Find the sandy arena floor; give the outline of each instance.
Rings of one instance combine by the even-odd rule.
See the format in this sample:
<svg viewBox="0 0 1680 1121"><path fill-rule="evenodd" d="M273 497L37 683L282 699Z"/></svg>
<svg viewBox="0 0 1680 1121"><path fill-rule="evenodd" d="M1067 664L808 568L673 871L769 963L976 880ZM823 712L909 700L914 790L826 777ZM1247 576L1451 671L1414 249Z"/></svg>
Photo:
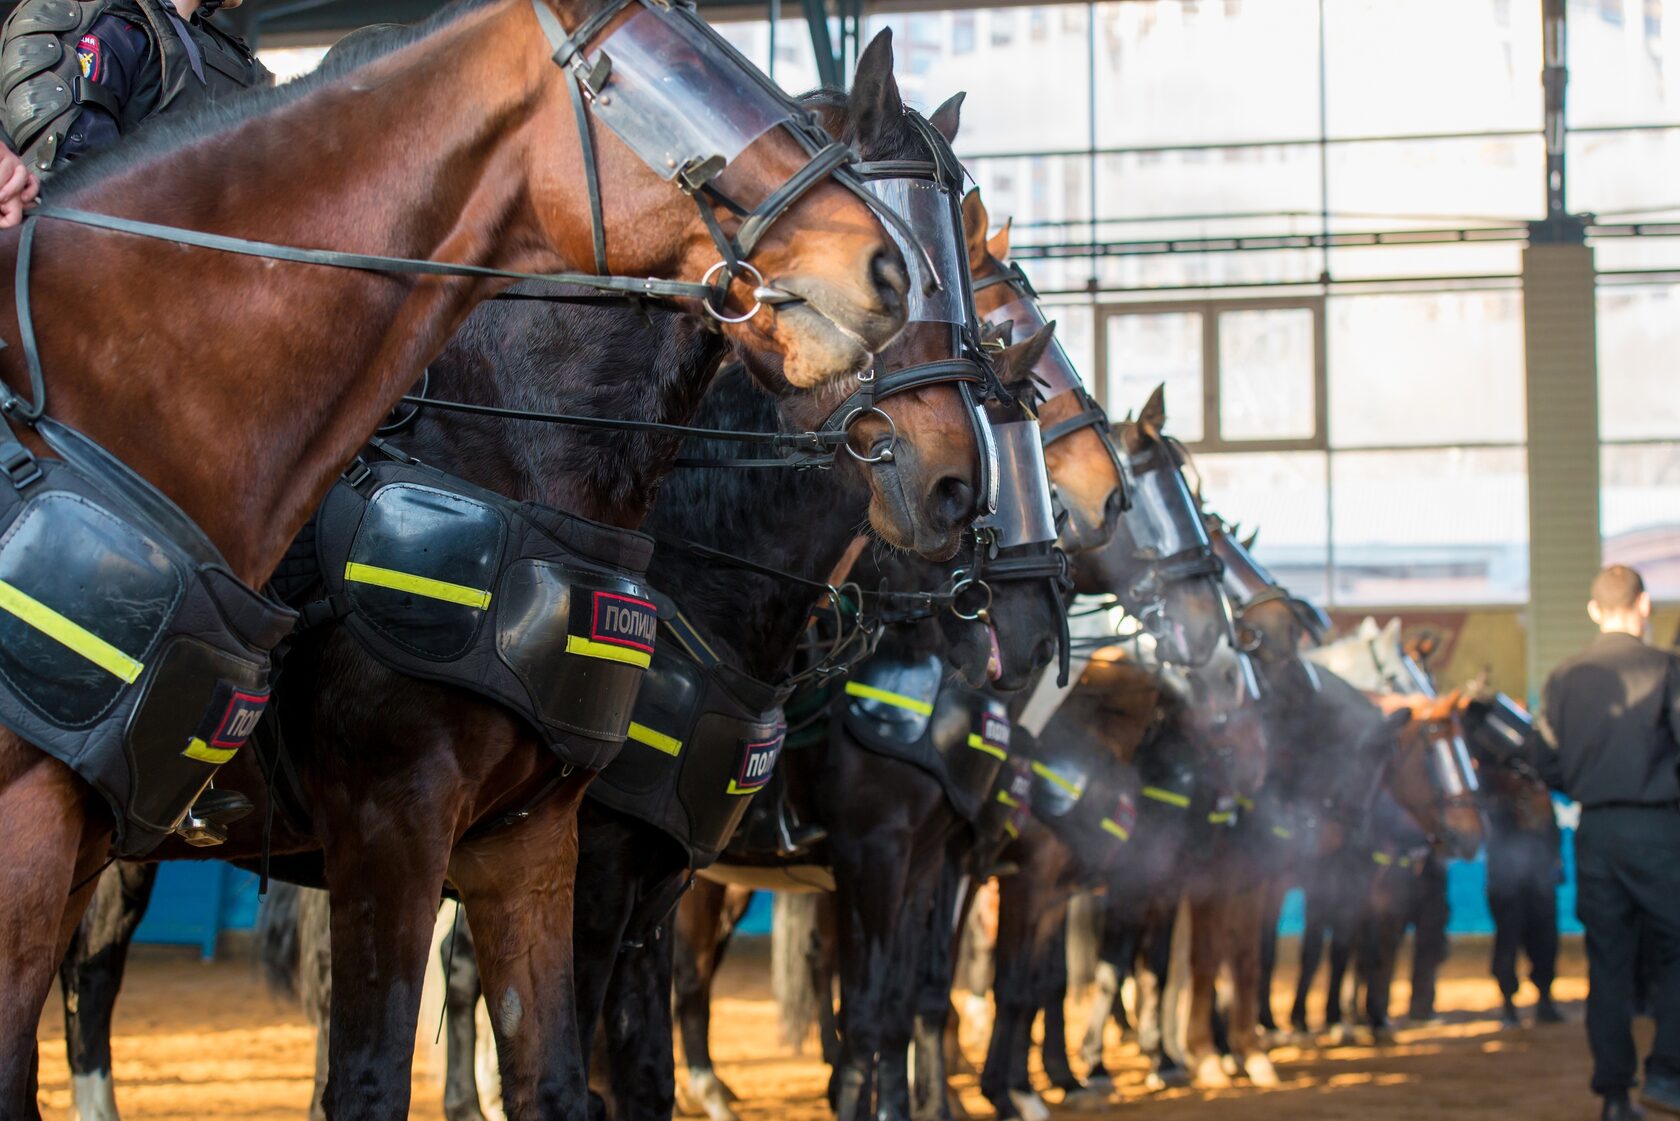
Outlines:
<svg viewBox="0 0 1680 1121"><path fill-rule="evenodd" d="M1572 1021L1563 1027L1500 1031L1495 1016L1498 993L1485 974L1486 942L1461 940L1444 977L1439 1001L1445 1024L1399 1031L1393 1048L1276 1049L1273 1053L1282 1087L1264 1092L1245 1087L1215 1093L1181 1090L1150 1096L1143 1088L1144 1062L1111 1038L1109 1066L1122 1071L1121 1092L1128 1112L1146 1110L1151 1119L1230 1118L1285 1121L1357 1118L1361 1121L1409 1121L1440 1116L1561 1121L1596 1117L1595 1102L1587 1093L1588 1061L1579 1015L1586 984L1577 940L1567 940L1558 992ZM205 1118L293 1121L303 1116L311 1088L314 1038L299 1013L270 997L250 965L236 955L206 966L187 953L145 948L136 951L117 1016L115 1050L119 1100L127 1121L200 1121ZM779 1048L762 947L747 945L730 961L714 1011L718 1071L744 1097L738 1108L744 1121L827 1121L826 1070L813 1054L795 1058ZM56 994L41 1026L43 1095L49 1118L63 1118L70 1099ZM416 1074L413 1118L440 1120L434 1057L423 1047ZM977 1118L991 1116L970 1073L956 1079L964 1103ZM965 1029L964 1046L971 1059L979 1059L984 1040ZM1098 1116L1117 1112L1113 1103L1085 1113L1056 1109L1058 1116ZM1394 991L1395 1008L1405 1007L1405 985Z"/></svg>

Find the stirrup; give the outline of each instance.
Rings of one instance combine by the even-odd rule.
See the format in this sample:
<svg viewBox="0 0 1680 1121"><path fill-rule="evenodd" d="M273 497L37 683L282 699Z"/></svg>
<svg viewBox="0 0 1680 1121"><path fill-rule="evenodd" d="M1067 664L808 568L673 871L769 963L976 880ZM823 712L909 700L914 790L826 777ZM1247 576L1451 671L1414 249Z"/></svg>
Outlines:
<svg viewBox="0 0 1680 1121"><path fill-rule="evenodd" d="M187 843L196 847L214 847L227 841L227 827L253 812L254 805L249 798L237 791L210 787L201 793L175 830Z"/></svg>

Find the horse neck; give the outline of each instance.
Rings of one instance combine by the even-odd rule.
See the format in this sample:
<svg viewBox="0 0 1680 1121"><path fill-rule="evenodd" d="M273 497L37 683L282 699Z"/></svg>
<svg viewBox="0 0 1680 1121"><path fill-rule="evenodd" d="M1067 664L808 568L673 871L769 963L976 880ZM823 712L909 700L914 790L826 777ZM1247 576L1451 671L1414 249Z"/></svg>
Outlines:
<svg viewBox="0 0 1680 1121"><path fill-rule="evenodd" d="M668 477L644 529L660 540L650 572L652 585L673 596L697 626L732 652L736 666L762 680L774 680L791 661L818 593L809 587L720 562L698 559L675 545L689 540L812 580L827 581L861 527L868 500L856 481L847 477L855 468L843 462L829 470L680 470ZM694 419L699 426L762 430L776 427L773 401L736 372L714 387ZM733 449L712 445L695 453L713 455Z"/></svg>
<svg viewBox="0 0 1680 1121"><path fill-rule="evenodd" d="M455 279L406 280L180 248L47 222L39 229L33 290L51 414L88 432L177 501L216 542L237 574L252 584L265 579L339 471L474 304L502 286L498 282ZM564 255L552 250L527 197L528 165L560 129L557 111L542 101L553 67L536 45L528 7L511 3L472 12L418 42L295 99L271 93L277 107L168 150L138 156L69 196L78 207L262 240L529 270L587 267L587 216L561 218L580 228ZM15 347L0 356L7 382L25 384ZM16 261L17 239L0 240L0 269Z"/></svg>
<svg viewBox="0 0 1680 1121"><path fill-rule="evenodd" d="M428 393L431 397L518 409L680 424L691 420L710 377L728 349L725 340L686 317L665 311L533 303L521 300L481 305L429 369ZM628 529L642 524L679 449L677 438L615 429L591 429L424 411L411 436L394 439L418 458L517 500L537 502Z"/></svg>

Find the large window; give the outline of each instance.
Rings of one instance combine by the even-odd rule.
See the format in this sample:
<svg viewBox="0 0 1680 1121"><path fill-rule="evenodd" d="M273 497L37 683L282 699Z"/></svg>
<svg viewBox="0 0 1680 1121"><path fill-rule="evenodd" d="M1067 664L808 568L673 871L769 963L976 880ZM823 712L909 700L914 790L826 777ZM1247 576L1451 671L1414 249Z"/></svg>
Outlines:
<svg viewBox="0 0 1680 1121"><path fill-rule="evenodd" d="M1085 5L930 8L866 20L865 37L890 24L906 99L926 110L966 90L958 147L997 224L1012 219L1015 254L1056 310L1062 339L1111 413L1134 413L1158 384L1166 387L1169 430L1191 445L1209 502L1258 536L1258 554L1296 589L1342 606L1503 603L1526 598L1528 537L1521 256L1529 223L1545 212L1540 0L1102 0ZM1604 547L1608 556L1640 562L1660 595L1680 598L1680 497L1680 236L1650 236L1650 223L1680 223L1680 74L1680 19L1663 0L1570 0L1569 206L1615 223L1647 223L1639 236L1597 235ZM816 82L803 30L790 20L776 38L777 79L796 91ZM768 28L755 24L748 54L768 62Z"/></svg>

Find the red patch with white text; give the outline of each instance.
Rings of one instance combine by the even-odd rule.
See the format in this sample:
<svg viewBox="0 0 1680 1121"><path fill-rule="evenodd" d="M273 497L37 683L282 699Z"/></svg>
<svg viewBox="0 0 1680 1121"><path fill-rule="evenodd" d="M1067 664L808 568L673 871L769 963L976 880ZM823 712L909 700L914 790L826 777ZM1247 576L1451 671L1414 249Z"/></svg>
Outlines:
<svg viewBox="0 0 1680 1121"><path fill-rule="evenodd" d="M104 75L103 50L100 40L92 33L82 36L77 48L77 57L82 78L92 81L101 81Z"/></svg>

